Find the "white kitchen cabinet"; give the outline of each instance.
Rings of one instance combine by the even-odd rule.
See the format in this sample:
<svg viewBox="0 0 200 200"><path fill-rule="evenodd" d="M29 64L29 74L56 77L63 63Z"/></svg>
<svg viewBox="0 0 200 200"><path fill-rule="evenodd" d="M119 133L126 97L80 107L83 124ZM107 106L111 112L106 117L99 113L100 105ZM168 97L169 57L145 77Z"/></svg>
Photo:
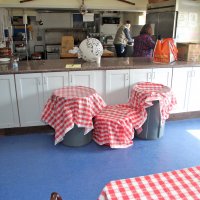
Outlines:
<svg viewBox="0 0 200 200"><path fill-rule="evenodd" d="M73 71L69 72L69 86L84 86L94 88L95 84L94 82L95 78L95 72L93 71L74 71L72 72Z"/></svg>
<svg viewBox="0 0 200 200"><path fill-rule="evenodd" d="M156 83L162 84L171 88L172 71L172 68L154 68L152 71L152 78L151 82Z"/></svg>
<svg viewBox="0 0 200 200"><path fill-rule="evenodd" d="M155 69L150 68L148 69L131 69L130 72L130 85L132 88L132 85L138 82L150 82L162 84L167 86L171 87L171 86L172 68L153 68Z"/></svg>
<svg viewBox="0 0 200 200"><path fill-rule="evenodd" d="M189 92L187 100L188 104L187 105L187 111L200 111L200 93L199 95L200 87L200 67L193 67L191 72L190 73L190 81Z"/></svg>
<svg viewBox="0 0 200 200"><path fill-rule="evenodd" d="M43 73L42 75L43 77L43 81L44 99L44 103L46 103L48 99L51 95L53 91L57 89L62 88L69 85L68 82L68 72L51 72L47 73Z"/></svg>
<svg viewBox="0 0 200 200"><path fill-rule="evenodd" d="M17 103L16 94L14 78L14 75L0 75L0 91L1 95L0 100L0 128L4 128L19 127L19 121Z"/></svg>
<svg viewBox="0 0 200 200"><path fill-rule="evenodd" d="M82 86L89 87L95 89L98 94L105 100L106 97L105 92L105 81L106 83L105 76L105 71L103 70L100 70L96 71L79 71L69 72L69 86Z"/></svg>
<svg viewBox="0 0 200 200"><path fill-rule="evenodd" d="M173 71L172 88L175 95L177 99L177 104L174 110L173 109L173 113L185 112L194 111L200 111L200 97L199 93L200 89L200 67L188 67L186 68L174 68Z"/></svg>
<svg viewBox="0 0 200 200"><path fill-rule="evenodd" d="M94 88L99 95L101 95L101 96L104 100L105 102L106 100L106 95L105 91L106 85L106 77L105 73L107 73L103 70L99 70L94 72L95 73L94 80Z"/></svg>
<svg viewBox="0 0 200 200"><path fill-rule="evenodd" d="M43 125L44 123L40 120L43 107L43 89L42 74L40 73L33 73L29 74L17 74L15 75L16 83L17 94L19 111L20 121L21 126L23 127L28 126L32 126Z"/></svg>
<svg viewBox="0 0 200 200"><path fill-rule="evenodd" d="M20 122L22 127L29 126L34 126L41 125L45 124L41 121L41 115L45 104L52 93L55 89L58 89L68 85L68 72L52 72L48 73L44 73L20 74L16 74L16 84L19 107Z"/></svg>
<svg viewBox="0 0 200 200"><path fill-rule="evenodd" d="M89 87L96 89L100 95L104 95L104 88L102 83L104 79L104 75L103 71L99 72L91 71L76 71L74 72L57 72L43 73L21 74L16 74L16 83L17 93L19 104L19 112L21 125L22 127L27 126L35 126L45 124L41 120L41 116L44 106L48 99L51 95L54 90L70 85L71 86L79 86L77 85ZM96 80L95 74L99 75ZM98 81L98 84L95 84L95 81Z"/></svg>
<svg viewBox="0 0 200 200"><path fill-rule="evenodd" d="M152 78L152 68L148 68L150 69L131 69L130 72L130 86L132 87L135 83L140 82L151 82Z"/></svg>
<svg viewBox="0 0 200 200"><path fill-rule="evenodd" d="M192 67L189 67L185 68L173 68L172 88L172 89L177 100L177 104L173 110L172 113L186 112L187 110L188 98L190 82L190 78L192 69Z"/></svg>
<svg viewBox="0 0 200 200"><path fill-rule="evenodd" d="M107 70L106 73L106 102L108 105L117 104L127 103L128 102L129 92L130 79L129 77L130 75L129 70Z"/></svg>

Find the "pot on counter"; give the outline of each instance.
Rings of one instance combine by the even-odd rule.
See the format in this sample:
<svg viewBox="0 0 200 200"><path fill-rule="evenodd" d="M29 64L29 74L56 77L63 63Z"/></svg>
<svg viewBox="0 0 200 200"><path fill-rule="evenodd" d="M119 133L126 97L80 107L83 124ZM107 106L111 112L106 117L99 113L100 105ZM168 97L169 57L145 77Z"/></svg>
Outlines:
<svg viewBox="0 0 200 200"><path fill-rule="evenodd" d="M34 60L39 60L44 59L44 46L42 45L35 45L34 48L34 53L31 54L31 59Z"/></svg>
<svg viewBox="0 0 200 200"><path fill-rule="evenodd" d="M11 49L6 47L2 48L0 48L0 57L10 57L12 53Z"/></svg>
<svg viewBox="0 0 200 200"><path fill-rule="evenodd" d="M31 57L32 60L41 60L42 58L42 54L38 52L36 52L32 54Z"/></svg>

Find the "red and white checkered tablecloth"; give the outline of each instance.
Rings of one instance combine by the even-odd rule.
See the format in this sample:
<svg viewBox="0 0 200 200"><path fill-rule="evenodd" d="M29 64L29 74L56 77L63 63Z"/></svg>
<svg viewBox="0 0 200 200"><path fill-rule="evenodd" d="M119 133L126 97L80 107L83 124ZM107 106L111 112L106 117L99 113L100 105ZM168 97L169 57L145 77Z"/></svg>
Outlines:
<svg viewBox="0 0 200 200"><path fill-rule="evenodd" d="M146 119L147 117L147 113L145 108L147 108L153 105L153 101L159 100L160 105L161 121L162 125L169 116L169 112L173 109L173 107L176 103L176 99L173 93L170 88L161 84L159 84L148 82L139 82L133 86L128 103L129 106L133 108L138 110L139 109L142 114Z"/></svg>
<svg viewBox="0 0 200 200"><path fill-rule="evenodd" d="M133 178L123 179L109 182L103 189L98 199L99 200L200 200L200 166L196 167L186 168L184 169L161 173Z"/></svg>
<svg viewBox="0 0 200 200"><path fill-rule="evenodd" d="M44 108L42 115L42 120L44 121L55 129L55 144L56 144L63 140L64 135L73 128L75 123L79 127L85 127L85 134L86 134L93 129L93 123L92 118L100 112L106 105L103 99L98 95L94 89L86 87L80 86L68 86L70 87L65 87L54 91L52 95L48 100Z"/></svg>
<svg viewBox="0 0 200 200"><path fill-rule="evenodd" d="M124 104L118 104L120 105L106 106L94 119L94 126L93 137L94 141L100 145L108 145L112 148L126 148L132 145L133 143L132 139L134 138L134 129L136 129L140 128L143 124L145 119L144 116L142 116L140 112L130 108L128 105Z"/></svg>

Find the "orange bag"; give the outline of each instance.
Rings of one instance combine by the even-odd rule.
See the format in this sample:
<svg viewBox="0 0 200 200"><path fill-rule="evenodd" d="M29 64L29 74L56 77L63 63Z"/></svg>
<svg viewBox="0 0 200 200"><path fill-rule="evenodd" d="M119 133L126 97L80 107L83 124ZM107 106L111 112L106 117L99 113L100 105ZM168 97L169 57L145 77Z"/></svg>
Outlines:
<svg viewBox="0 0 200 200"><path fill-rule="evenodd" d="M153 61L157 63L169 63L173 62L177 60L177 55L178 51L176 45L175 47L174 40L171 38L167 38L162 40L157 40L154 50L153 57Z"/></svg>

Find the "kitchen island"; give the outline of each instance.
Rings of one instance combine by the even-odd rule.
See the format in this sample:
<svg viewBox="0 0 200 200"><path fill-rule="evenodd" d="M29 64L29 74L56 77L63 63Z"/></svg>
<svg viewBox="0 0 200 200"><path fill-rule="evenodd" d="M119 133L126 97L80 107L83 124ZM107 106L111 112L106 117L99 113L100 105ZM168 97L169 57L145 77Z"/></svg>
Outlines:
<svg viewBox="0 0 200 200"><path fill-rule="evenodd" d="M135 58L131 57L123 58L114 57L112 58L103 58L102 57L100 65L95 62L86 62L81 59L74 58L68 59L43 60L39 60L21 61L19 63L19 68L13 70L11 66L11 63L0 63L0 75L5 74L31 73L51 72L72 71L80 71L103 70L138 69L161 68L171 68L196 67L200 67L200 63L194 62L179 61L167 64L153 63L151 58ZM71 65L69 64L74 65L74 66L67 68L66 65ZM76 68L77 64L82 66L81 67L77 67Z"/></svg>
<svg viewBox="0 0 200 200"><path fill-rule="evenodd" d="M43 60L24 61L20 62L18 69L12 69L10 63L6 63L0 64L0 92L3 94L0 100L0 128L18 127L22 127L44 125L44 123L40 120L42 111L44 106L51 94L53 90L66 86L80 85L94 88L103 98L107 104L114 104L125 103L128 101L130 88L136 83L140 81L145 81L159 83L166 85L172 88L177 98L178 104L176 108L173 112L178 113L200 111L200 95L196 92L200 91L200 63L195 63L179 61L169 64L159 64L153 63L151 59L143 58L101 58L101 64L84 62L83 60L79 59Z"/></svg>

